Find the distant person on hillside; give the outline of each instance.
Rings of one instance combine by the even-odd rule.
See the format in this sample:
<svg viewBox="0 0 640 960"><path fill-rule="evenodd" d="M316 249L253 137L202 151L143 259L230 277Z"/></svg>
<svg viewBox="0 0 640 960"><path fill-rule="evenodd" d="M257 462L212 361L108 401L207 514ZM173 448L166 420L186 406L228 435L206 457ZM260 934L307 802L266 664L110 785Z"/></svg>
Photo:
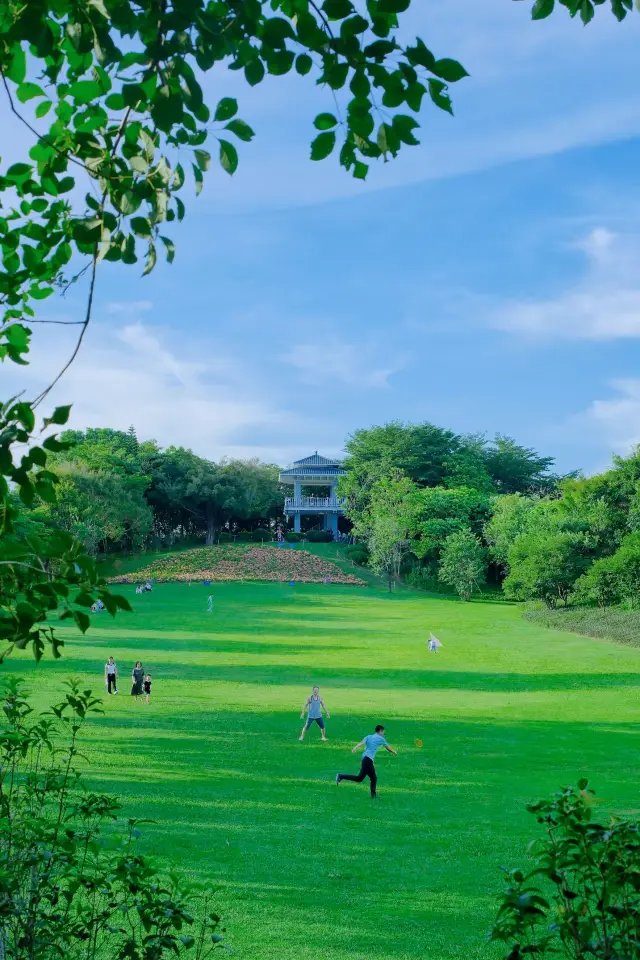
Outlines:
<svg viewBox="0 0 640 960"><path fill-rule="evenodd" d="M336 785L345 780L360 783L367 777L369 778L371 798L375 799L377 795L377 775L375 770L374 761L377 750L382 747L397 757L397 751L390 747L384 737L384 727L381 723L375 727L374 734L366 736L362 741L352 748L352 753L356 753L359 748L364 747L359 775L336 774Z"/></svg>
<svg viewBox="0 0 640 960"><path fill-rule="evenodd" d="M95 613L97 612L101 612L105 609L104 604L102 600L98 599L93 603L91 607L91 611Z"/></svg>
<svg viewBox="0 0 640 960"><path fill-rule="evenodd" d="M442 646L441 642L430 632L430 638L428 644L428 648L430 652L436 653L438 650L438 648Z"/></svg>
<svg viewBox="0 0 640 960"><path fill-rule="evenodd" d="M150 701L152 679L150 673L144 678L143 687L145 698L145 702L148 704Z"/></svg>
<svg viewBox="0 0 640 960"><path fill-rule="evenodd" d="M104 676L108 694L111 695L113 686L113 693L118 694L117 685L117 666L112 655L105 664Z"/></svg>
<svg viewBox="0 0 640 960"><path fill-rule="evenodd" d="M213 612L213 595L209 595L207 600L208 604L208 612L211 613Z"/></svg>
<svg viewBox="0 0 640 960"><path fill-rule="evenodd" d="M325 724L322 715L322 711L325 712L327 719L330 719L330 715L320 695L318 686L313 686L312 693L306 700L301 713L302 720L307 712L307 720L302 730L299 740L303 741L306 732L315 721L320 728L322 741L326 741L325 728Z"/></svg>
<svg viewBox="0 0 640 960"><path fill-rule="evenodd" d="M143 685L144 671L140 661L136 661L135 665L132 671L132 683L131 694L136 700L143 695Z"/></svg>
<svg viewBox="0 0 640 960"><path fill-rule="evenodd" d="M136 586L136 594L139 595L143 593L143 586L140 584Z"/></svg>
<svg viewBox="0 0 640 960"><path fill-rule="evenodd" d="M150 592L152 591L152 584L150 580L147 580L146 585L145 583L144 589L145 591Z"/></svg>

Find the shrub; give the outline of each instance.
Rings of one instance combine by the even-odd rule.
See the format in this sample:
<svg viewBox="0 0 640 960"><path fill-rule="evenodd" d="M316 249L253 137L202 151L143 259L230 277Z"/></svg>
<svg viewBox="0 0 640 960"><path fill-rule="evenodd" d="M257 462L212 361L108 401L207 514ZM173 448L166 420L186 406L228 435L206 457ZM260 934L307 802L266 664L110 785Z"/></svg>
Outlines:
<svg viewBox="0 0 640 960"><path fill-rule="evenodd" d="M478 589L485 580L486 554L479 540L470 529L463 529L448 535L442 550L438 579L452 587L463 601L469 601L474 590Z"/></svg>
<svg viewBox="0 0 640 960"><path fill-rule="evenodd" d="M272 532L266 528L258 527L252 532L251 539L255 542L261 542L263 541L270 542L272 538Z"/></svg>
<svg viewBox="0 0 640 960"><path fill-rule="evenodd" d="M505 596L509 599L520 600L541 599L552 609L560 601L566 604L577 580L590 564L584 537L580 534L565 532L550 532L543 530L529 533L518 537L509 551L508 560L510 572L504 583Z"/></svg>
<svg viewBox="0 0 640 960"><path fill-rule="evenodd" d="M637 533L626 537L618 550L612 556L603 558L595 562L575 585L581 598L597 603L601 608L625 601L631 606L637 605L640 592L640 537Z"/></svg>
<svg viewBox="0 0 640 960"><path fill-rule="evenodd" d="M218 539L220 544L226 543L230 543L234 541L234 538L232 534L228 532L221 532Z"/></svg>
<svg viewBox="0 0 640 960"><path fill-rule="evenodd" d="M567 788L550 799L526 807L544 827L546 835L528 847L533 861L527 868L507 871L508 883L490 939L509 945L509 960L550 955L580 960L587 958L638 960L640 953L640 827L636 820L612 817L606 821L594 818L593 793L586 780L580 780L577 789Z"/></svg>
<svg viewBox="0 0 640 960"><path fill-rule="evenodd" d="M439 592L439 586L438 582L429 566L415 566L409 570L404 578L407 584L415 588L431 592Z"/></svg>
<svg viewBox="0 0 640 960"><path fill-rule="evenodd" d="M348 559L359 565L363 566L367 565L369 558L369 552L366 546L357 544L346 548L345 555Z"/></svg>
<svg viewBox="0 0 640 960"><path fill-rule="evenodd" d="M302 542L303 538L302 534L291 531L286 533L286 538L287 542L294 543Z"/></svg>
<svg viewBox="0 0 640 960"><path fill-rule="evenodd" d="M307 535L307 540L312 543L324 543L333 542L334 537L332 531L310 531Z"/></svg>
<svg viewBox="0 0 640 960"><path fill-rule="evenodd" d="M130 819L124 837L114 838L112 824L121 808L115 798L82 790L74 763L79 754L78 740L87 718L98 709L99 701L72 682L64 699L49 712L35 716L22 690L22 681L12 680L6 683L2 704L0 742L0 956L17 960L132 958L160 960L188 955L195 960L204 960L223 940L215 931L220 920L209 908L211 892L196 893L173 874L166 878L135 850L136 822Z"/></svg>

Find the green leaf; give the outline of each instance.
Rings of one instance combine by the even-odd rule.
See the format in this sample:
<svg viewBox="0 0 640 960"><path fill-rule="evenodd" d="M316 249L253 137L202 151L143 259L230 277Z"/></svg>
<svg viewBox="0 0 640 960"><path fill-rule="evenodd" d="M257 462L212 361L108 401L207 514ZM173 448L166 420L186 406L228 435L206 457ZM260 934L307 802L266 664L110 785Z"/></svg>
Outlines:
<svg viewBox="0 0 640 960"><path fill-rule="evenodd" d="M238 156L237 151L233 144L225 140L219 140L220 146L220 163L224 170L231 175L236 171L238 164Z"/></svg>
<svg viewBox="0 0 640 960"><path fill-rule="evenodd" d="M337 20L346 18L354 12L353 4L348 0L323 0L322 9L329 19Z"/></svg>
<svg viewBox="0 0 640 960"><path fill-rule="evenodd" d="M441 109L453 115L453 110L450 98L446 92L447 88L445 83L439 80L435 80L429 77L428 84L429 94L434 104Z"/></svg>
<svg viewBox="0 0 640 960"><path fill-rule="evenodd" d="M149 220L143 217L133 217L131 220L131 228L136 235L143 238L149 238L152 232Z"/></svg>
<svg viewBox="0 0 640 960"><path fill-rule="evenodd" d="M120 93L114 93L105 98L105 105L109 110L120 111L124 109L126 105L123 95Z"/></svg>
<svg viewBox="0 0 640 960"><path fill-rule="evenodd" d="M87 631L90 625L90 620L89 616L85 613L80 611L73 611L73 617L78 627L83 634Z"/></svg>
<svg viewBox="0 0 640 960"><path fill-rule="evenodd" d="M160 239L164 245L166 249L167 253L167 261L169 264L173 263L175 256L175 245L171 239L164 236L160 236Z"/></svg>
<svg viewBox="0 0 640 960"><path fill-rule="evenodd" d="M369 167L368 165L360 161L356 161L354 166L353 173L353 177L358 179L365 180L368 173Z"/></svg>
<svg viewBox="0 0 640 960"><path fill-rule="evenodd" d="M7 179L15 182L19 182L30 177L33 168L29 165L25 163L16 163L8 168L4 175Z"/></svg>
<svg viewBox="0 0 640 960"><path fill-rule="evenodd" d="M149 246L147 255L146 264L142 276L148 275L154 268L156 264L157 259L157 255L155 245L151 243Z"/></svg>
<svg viewBox="0 0 640 960"><path fill-rule="evenodd" d="M311 160L316 161L322 160L329 156L335 147L336 139L336 133L333 131L320 133L313 141L311 145Z"/></svg>
<svg viewBox="0 0 640 960"><path fill-rule="evenodd" d="M543 19L549 16L553 11L555 4L555 0L535 0L532 10L532 19L535 20Z"/></svg>
<svg viewBox="0 0 640 960"><path fill-rule="evenodd" d="M80 80L70 85L69 94L77 104L88 104L99 98L101 94L100 86L97 82L90 80Z"/></svg>
<svg viewBox="0 0 640 960"><path fill-rule="evenodd" d="M295 63L295 68L298 74L305 75L311 71L313 64L311 57L307 54L298 54Z"/></svg>
<svg viewBox="0 0 640 960"><path fill-rule="evenodd" d="M243 120L236 118L225 125L225 129L228 130L241 140L245 142L250 142L255 135L253 129Z"/></svg>
<svg viewBox="0 0 640 960"><path fill-rule="evenodd" d="M37 96L45 96L45 94L41 87L34 83L26 82L21 84L17 87L16 94L17 97L20 102L24 103Z"/></svg>
<svg viewBox="0 0 640 960"><path fill-rule="evenodd" d="M59 406L55 408L51 417L44 420L44 425L47 426L52 424L59 425L65 425L69 419L71 409L71 405L65 405L63 406Z"/></svg>
<svg viewBox="0 0 640 960"><path fill-rule="evenodd" d="M199 149L195 149L194 153L198 167L205 172L210 169L211 163L211 155L206 151Z"/></svg>
<svg viewBox="0 0 640 960"><path fill-rule="evenodd" d="M35 111L35 116L38 118L42 118L48 113L52 106L52 101L46 100L38 104Z"/></svg>
<svg viewBox="0 0 640 960"><path fill-rule="evenodd" d="M5 69L5 76L15 84L20 84L24 81L26 74L26 54L19 41L11 48L11 59L9 65Z"/></svg>
<svg viewBox="0 0 640 960"><path fill-rule="evenodd" d="M264 79L265 73L265 69L264 65L260 59L256 58L248 62L244 68L245 78L247 82L250 86L254 86L260 83Z"/></svg>
<svg viewBox="0 0 640 960"><path fill-rule="evenodd" d="M238 107L237 101L233 98L225 97L218 102L214 116L214 121L219 122L229 120L237 113Z"/></svg>
<svg viewBox="0 0 640 960"><path fill-rule="evenodd" d="M588 780L585 778L581 778L578 782L578 789L581 791L587 790L586 789L588 785Z"/></svg>
<svg viewBox="0 0 640 960"><path fill-rule="evenodd" d="M469 75L464 67L456 60L444 58L436 61L431 69L434 74L449 83L458 81Z"/></svg>
<svg viewBox="0 0 640 960"><path fill-rule="evenodd" d="M338 122L337 118L333 115L329 113L321 113L316 116L314 120L314 126L321 131L325 131L337 126Z"/></svg>

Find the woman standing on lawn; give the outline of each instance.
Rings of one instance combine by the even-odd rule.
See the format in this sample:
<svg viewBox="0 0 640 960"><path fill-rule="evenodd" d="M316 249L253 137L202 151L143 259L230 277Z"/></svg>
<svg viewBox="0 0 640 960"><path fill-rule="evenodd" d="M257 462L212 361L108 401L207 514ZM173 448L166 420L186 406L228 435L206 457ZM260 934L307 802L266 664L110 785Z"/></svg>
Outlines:
<svg viewBox="0 0 640 960"><path fill-rule="evenodd" d="M140 661L136 661L135 665L132 671L132 684L131 695L137 699L143 695L143 688L144 670Z"/></svg>

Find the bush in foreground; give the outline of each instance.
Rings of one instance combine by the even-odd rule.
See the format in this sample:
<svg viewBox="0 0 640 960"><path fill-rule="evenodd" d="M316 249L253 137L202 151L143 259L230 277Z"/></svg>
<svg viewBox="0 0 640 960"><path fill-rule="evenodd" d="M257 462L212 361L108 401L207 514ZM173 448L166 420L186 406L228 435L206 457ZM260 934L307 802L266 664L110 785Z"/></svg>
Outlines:
<svg viewBox="0 0 640 960"><path fill-rule="evenodd" d="M50 711L34 717L20 680L9 681L4 691L0 732L0 957L15 960L52 960L55 956L71 960L161 960L188 955L193 960L205 960L221 943L218 917L210 908L212 892L185 885L177 875L164 876L144 857L135 851L136 821L128 820L125 835L116 834L112 826L121 808L112 796L83 791L75 766L81 733L89 716L100 708L90 692L71 682L65 698Z"/></svg>
<svg viewBox="0 0 640 960"><path fill-rule="evenodd" d="M529 847L533 862L528 870L516 869L507 871L508 882L490 938L510 945L506 960L522 960L526 957L560 956L574 960L597 958L604 960L638 960L640 956L640 825L634 819L598 818L594 816L594 793L583 778L576 789L568 788L550 798L527 807L547 833Z"/></svg>

